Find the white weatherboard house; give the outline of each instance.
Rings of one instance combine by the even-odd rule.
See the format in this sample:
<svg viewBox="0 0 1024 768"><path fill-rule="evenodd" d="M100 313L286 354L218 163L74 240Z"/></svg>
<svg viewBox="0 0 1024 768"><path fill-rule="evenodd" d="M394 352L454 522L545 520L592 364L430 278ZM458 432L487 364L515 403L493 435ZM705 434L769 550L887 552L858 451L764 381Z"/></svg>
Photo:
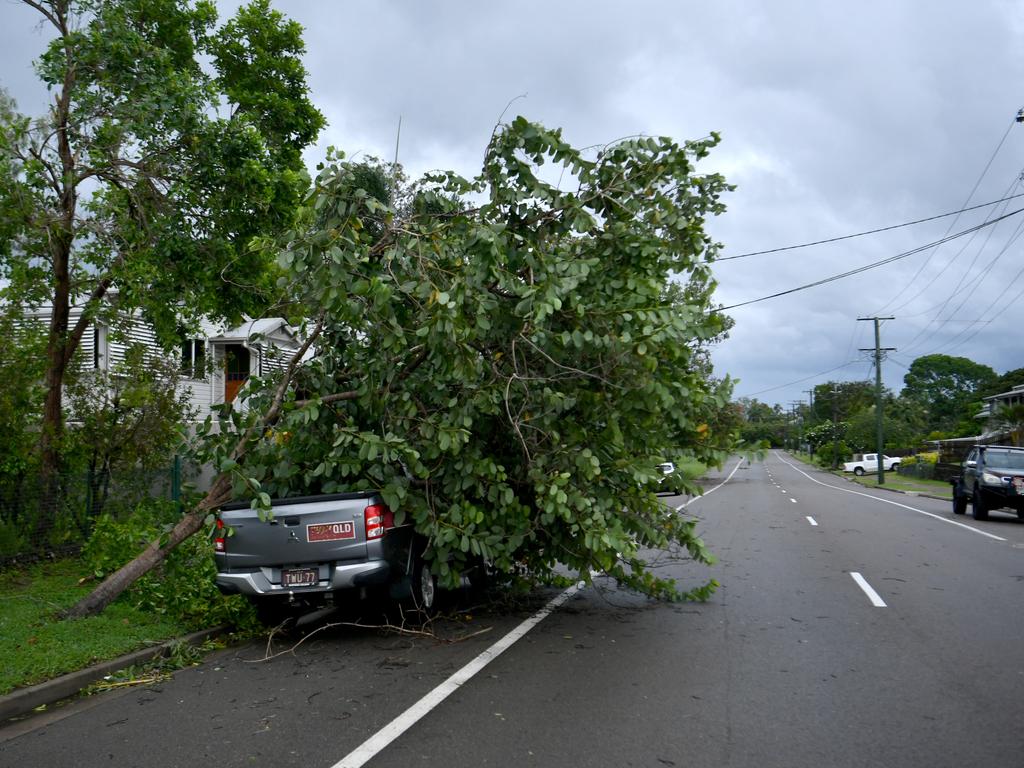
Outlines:
<svg viewBox="0 0 1024 768"><path fill-rule="evenodd" d="M178 349L183 374L181 384L188 392L198 420L204 420L213 406L234 402L240 390L252 376L265 376L286 366L292 354L300 345L296 332L282 317L247 320L233 328L204 321L195 336L183 340ZM166 352L160 348L152 327L137 314L118 326L117 333L103 322L95 322L83 335L79 357L85 367L109 372L124 361L129 346L140 343L152 350L154 355L166 356ZM80 308L72 308L70 322L72 327L82 314ZM45 321L50 313L48 306L33 313L38 318Z"/></svg>
<svg viewBox="0 0 1024 768"><path fill-rule="evenodd" d="M210 324L204 327L205 334L184 341L181 348L182 370L186 372L186 383L191 393L192 405L198 409L198 418L203 419L212 406L233 402L251 376L264 376L286 367L291 355L300 345L294 329L282 318L265 318L246 321L236 327L218 330ZM212 362L212 373L206 376L207 360ZM198 379L189 377L188 372L197 372Z"/></svg>
<svg viewBox="0 0 1024 768"><path fill-rule="evenodd" d="M1000 408L1013 405L1018 405L1024 403L1024 385L1016 385L1009 391L983 398L984 405L981 412L977 413L977 418L987 418L997 413Z"/></svg>

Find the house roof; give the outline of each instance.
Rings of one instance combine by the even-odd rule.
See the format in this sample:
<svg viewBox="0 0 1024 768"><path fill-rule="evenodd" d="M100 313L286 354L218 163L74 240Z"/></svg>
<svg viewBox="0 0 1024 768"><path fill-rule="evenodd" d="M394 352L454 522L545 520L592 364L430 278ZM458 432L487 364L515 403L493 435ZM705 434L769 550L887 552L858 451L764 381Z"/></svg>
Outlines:
<svg viewBox="0 0 1024 768"><path fill-rule="evenodd" d="M987 431L980 435L956 438L951 438L925 441L926 443L940 446L946 444L954 445L963 444L989 444L992 440L1006 436L1006 431Z"/></svg>
<svg viewBox="0 0 1024 768"><path fill-rule="evenodd" d="M985 401L994 401L1008 398L1015 395L1024 397L1024 384L1020 384L1015 386L1009 391L982 398Z"/></svg>
<svg viewBox="0 0 1024 768"><path fill-rule="evenodd" d="M294 342L296 335L294 329L282 318L261 318L246 321L236 327L227 329L220 333L211 335L208 339L213 342L247 342L254 336L275 337L279 340L283 338Z"/></svg>

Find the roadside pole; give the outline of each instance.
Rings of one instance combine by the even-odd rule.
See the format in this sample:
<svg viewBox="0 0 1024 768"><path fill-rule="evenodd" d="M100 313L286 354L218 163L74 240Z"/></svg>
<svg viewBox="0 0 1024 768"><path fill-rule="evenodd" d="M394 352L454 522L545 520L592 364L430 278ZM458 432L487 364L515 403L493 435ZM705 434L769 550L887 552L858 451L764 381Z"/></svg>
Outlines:
<svg viewBox="0 0 1024 768"><path fill-rule="evenodd" d="M878 485L884 485L884 473L883 452L884 446L883 423L883 408L881 362L884 352L895 351L895 348L880 348L880 320L893 320L895 317L860 317L857 321L866 321L870 320L874 322L875 345L873 350L869 348L861 348L860 351L873 352L875 369L876 419L876 457Z"/></svg>

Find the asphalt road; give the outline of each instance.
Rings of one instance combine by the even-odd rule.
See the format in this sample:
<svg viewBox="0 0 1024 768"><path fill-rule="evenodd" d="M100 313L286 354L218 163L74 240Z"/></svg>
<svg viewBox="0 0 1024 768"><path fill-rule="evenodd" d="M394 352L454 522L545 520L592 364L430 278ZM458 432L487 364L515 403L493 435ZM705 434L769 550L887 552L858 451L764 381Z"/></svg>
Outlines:
<svg viewBox="0 0 1024 768"><path fill-rule="evenodd" d="M700 518L702 535L721 560L711 569L665 559L660 568L692 586L712 576L723 585L707 604L659 605L600 582L573 595L439 703L418 705L418 718L402 734L392 722L530 615L536 606L513 613L478 613L436 626L438 634L461 642L398 636L347 626L327 628L273 659L262 644L233 649L158 686L92 699L0 731L0 766L306 766L313 768L368 766L787 766L1024 766L1024 524L1008 513L983 523L952 515L947 502L863 489L773 453L764 463L736 469L733 461L709 487L730 480L680 512ZM382 745L358 748L376 734Z"/></svg>

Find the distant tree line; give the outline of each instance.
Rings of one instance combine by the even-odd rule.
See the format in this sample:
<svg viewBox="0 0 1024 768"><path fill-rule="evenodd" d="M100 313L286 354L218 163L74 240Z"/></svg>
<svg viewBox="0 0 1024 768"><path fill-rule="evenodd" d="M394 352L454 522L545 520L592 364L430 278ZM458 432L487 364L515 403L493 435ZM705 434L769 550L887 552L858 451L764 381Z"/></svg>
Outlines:
<svg viewBox="0 0 1024 768"><path fill-rule="evenodd" d="M883 430L885 451L894 454L906 454L920 449L927 441L974 436L987 431L1003 431L1009 440L1019 439L1024 416L1019 406L998 409L986 418L979 418L984 406L984 398L1007 391L1024 382L1024 367L998 374L990 367L963 357L934 354L915 358L904 377L904 387L898 395L887 389L883 393ZM753 398L739 398L738 404L743 414L742 437L747 442L795 448L799 445L812 449L825 464L847 459L850 455L874 450L876 443L875 385L869 381L830 381L814 386L812 403L804 403L790 410L779 404L770 405Z"/></svg>

